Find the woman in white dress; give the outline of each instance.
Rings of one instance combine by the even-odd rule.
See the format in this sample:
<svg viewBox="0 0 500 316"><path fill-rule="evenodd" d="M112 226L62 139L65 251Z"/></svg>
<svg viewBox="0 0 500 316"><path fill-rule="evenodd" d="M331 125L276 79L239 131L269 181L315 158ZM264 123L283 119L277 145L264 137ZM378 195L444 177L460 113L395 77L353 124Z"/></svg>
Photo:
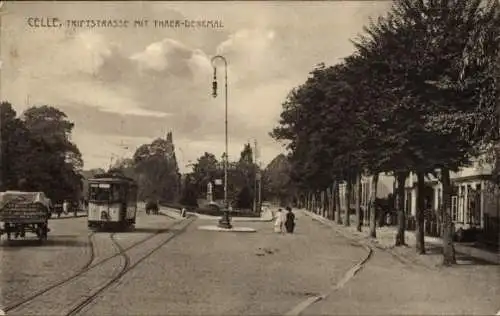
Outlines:
<svg viewBox="0 0 500 316"><path fill-rule="evenodd" d="M278 209L278 210L275 217L274 228L274 232L277 233L283 233L284 231L283 224L284 226L283 213L281 209Z"/></svg>

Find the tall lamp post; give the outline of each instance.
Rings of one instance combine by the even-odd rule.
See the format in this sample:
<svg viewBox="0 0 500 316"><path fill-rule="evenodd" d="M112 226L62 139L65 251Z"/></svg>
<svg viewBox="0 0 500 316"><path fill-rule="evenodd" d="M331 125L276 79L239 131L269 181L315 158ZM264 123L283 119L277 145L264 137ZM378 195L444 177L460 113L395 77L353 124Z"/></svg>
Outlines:
<svg viewBox="0 0 500 316"><path fill-rule="evenodd" d="M220 55L215 55L211 60L212 65L214 72L212 87L212 95L215 99L217 96L217 70L214 62L218 59L220 59L224 62L225 78L225 143L224 166L224 203L223 216L219 222L219 227L230 229L232 226L230 222L229 211L228 199L227 194L227 180L228 158L228 95L227 72L227 62L226 58Z"/></svg>

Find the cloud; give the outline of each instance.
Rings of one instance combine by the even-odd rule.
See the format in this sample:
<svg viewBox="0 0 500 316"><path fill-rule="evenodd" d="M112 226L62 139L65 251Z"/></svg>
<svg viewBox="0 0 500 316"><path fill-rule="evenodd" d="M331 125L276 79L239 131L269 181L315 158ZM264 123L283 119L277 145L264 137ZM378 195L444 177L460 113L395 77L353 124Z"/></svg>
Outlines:
<svg viewBox="0 0 500 316"><path fill-rule="evenodd" d="M389 4L371 2L355 3L345 2L266 4L252 2L234 4L153 2L96 4L90 3L25 4L16 2L7 4L8 13L2 17L2 44L0 48L2 67L0 78L2 99L10 100L19 112L24 108L28 94L32 103L59 105L76 124L74 138L84 154L87 166L94 166L106 160L97 156L102 154L102 148L114 147L104 142L131 137L129 141L135 144L147 142L173 129L175 145L184 151L186 159L197 159L205 150L220 154L224 147L224 69L220 62L216 62L219 85L219 95L216 99L211 96L213 70L210 57L222 53L228 62L228 87L230 156L237 157L244 142L257 138L262 147L262 156L269 160L283 149L266 135L276 124L281 109L281 105L290 89L303 82L314 65L320 62L335 63L353 51L349 39L360 31L367 18L384 12ZM226 28L220 30L208 29L131 28L127 29L31 29L26 27L26 19L28 15L45 16L58 16L64 19L96 18L203 19L222 20Z"/></svg>
<svg viewBox="0 0 500 316"><path fill-rule="evenodd" d="M263 28L255 29L242 29L230 35L228 39L221 43L217 48L216 53L225 56L229 64L229 76L234 84L243 84L251 82L253 80L263 80L269 75L276 71L276 66L280 66L279 62L282 51L275 40L276 34L274 30ZM262 72L267 74L261 77Z"/></svg>
<svg viewBox="0 0 500 316"><path fill-rule="evenodd" d="M155 70L159 72L174 69L181 64L184 66L186 61L192 57L193 52L181 43L172 39L166 38L161 41L153 43L147 46L145 50L132 56L131 59L137 61L140 68ZM181 67L178 73L182 73L183 68Z"/></svg>

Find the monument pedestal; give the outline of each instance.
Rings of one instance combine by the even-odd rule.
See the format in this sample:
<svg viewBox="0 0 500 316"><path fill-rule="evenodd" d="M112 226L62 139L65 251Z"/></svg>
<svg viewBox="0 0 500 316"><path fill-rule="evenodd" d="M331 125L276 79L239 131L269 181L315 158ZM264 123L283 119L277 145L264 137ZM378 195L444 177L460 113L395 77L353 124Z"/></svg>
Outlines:
<svg viewBox="0 0 500 316"><path fill-rule="evenodd" d="M229 212L228 211L224 211L223 216L219 221L218 227L227 229L231 229L232 227L229 216Z"/></svg>

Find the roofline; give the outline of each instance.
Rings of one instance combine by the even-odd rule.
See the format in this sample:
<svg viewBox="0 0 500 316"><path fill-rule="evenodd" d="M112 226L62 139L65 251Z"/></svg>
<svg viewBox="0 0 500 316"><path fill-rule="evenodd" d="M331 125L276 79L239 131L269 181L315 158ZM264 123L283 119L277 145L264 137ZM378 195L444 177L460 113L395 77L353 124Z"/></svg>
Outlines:
<svg viewBox="0 0 500 316"><path fill-rule="evenodd" d="M136 181L130 178L124 177L109 177L107 178L91 178L86 180L89 182L129 182L136 183Z"/></svg>
<svg viewBox="0 0 500 316"><path fill-rule="evenodd" d="M97 174L90 178L86 180L91 181L116 181L120 182L124 181L133 182L137 182L133 179L120 174L112 173L103 173L101 174Z"/></svg>

